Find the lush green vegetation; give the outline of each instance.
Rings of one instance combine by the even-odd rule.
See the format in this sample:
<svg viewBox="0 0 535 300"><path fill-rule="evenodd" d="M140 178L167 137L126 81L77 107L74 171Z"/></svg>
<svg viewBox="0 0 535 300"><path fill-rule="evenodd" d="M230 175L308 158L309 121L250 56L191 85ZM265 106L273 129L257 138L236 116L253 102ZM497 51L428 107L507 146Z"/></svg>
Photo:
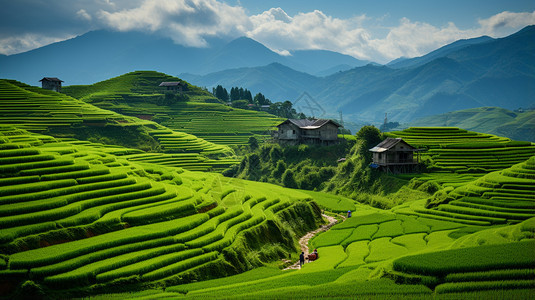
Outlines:
<svg viewBox="0 0 535 300"><path fill-rule="evenodd" d="M535 133L532 129L535 124L535 110L523 110L521 109L513 111L497 107L480 107L451 112L439 115L430 116L411 122L410 125L414 127L425 126L437 126L456 127L463 128L468 130L509 137L514 140L527 141L535 142Z"/></svg>
<svg viewBox="0 0 535 300"><path fill-rule="evenodd" d="M431 299L478 297L527 298L535 291L535 160L533 144L454 128L414 128L388 134L402 137L415 146L426 149L422 174L384 174L368 168L371 158L368 150L382 140L383 136L375 127L365 126L350 142L330 147L282 147L265 143L245 131L246 142L236 150L246 153L243 160L238 160L229 148L144 120L97 108L73 98L2 79L0 95L3 121L0 125L0 296L9 298L46 296L62 298L98 294L108 298L292 298L341 297ZM171 97L154 88L153 82L177 80L154 72L135 72L92 86L71 88L76 97L122 105L137 97L144 107L176 107L193 104L201 112L212 105L230 110L227 116L243 111L209 102L212 96L201 89L189 85L183 95ZM103 113L96 118L120 131L129 126L146 139L152 139L159 151L149 152L119 143L120 139L81 141L72 129L99 127L87 124L86 117L93 112ZM321 211L338 219L338 224L309 240L309 249L318 249L320 259L305 264L301 270L279 270L292 264L300 252L297 239L322 224ZM70 116L67 121L37 126L24 118L35 116L40 121L56 117L61 110ZM228 177L203 171L225 169ZM251 120L263 119L257 112ZM348 209L354 214L346 218Z"/></svg>
<svg viewBox="0 0 535 300"><path fill-rule="evenodd" d="M0 131L0 186L0 248L6 259L2 258L1 278L10 278L8 292L16 292L17 282L31 280L43 289L84 288L97 284L106 286L113 281L129 280L139 285L160 280L176 283L192 280L175 275L179 273L202 278L226 275L246 270L271 260L296 252L294 234L301 234L316 227L320 220L317 206L307 194L266 184L227 179L214 173L196 173L177 168L135 163L105 151L97 145L89 143L66 143L48 136L3 127ZM246 259L248 251L271 249L253 260ZM215 266L219 271L205 274Z"/></svg>
<svg viewBox="0 0 535 300"><path fill-rule="evenodd" d="M246 145L250 136L256 136L261 139L268 138L273 127L283 120L264 111L257 111L231 107L207 91L186 83L188 89L181 93L173 94L158 86L163 81L182 81L178 78L152 71L136 71L88 86L69 86L62 89L66 94L99 107L127 115L152 120L171 129L188 133L217 144L226 145Z"/></svg>
<svg viewBox="0 0 535 300"><path fill-rule="evenodd" d="M144 151L127 150L117 150L115 154L132 155L134 160L181 167L191 170L222 170L237 162L233 151L226 146L218 145L184 132L171 130L154 122L133 117L126 116L93 106L82 101L54 92L30 86L11 80L0 80L0 124L9 124L21 129L61 137L63 141L84 144L79 140L87 140L91 142L104 144L102 148L108 148L112 145L117 145L140 149ZM144 152L160 152L148 154ZM192 91L197 89L191 86Z"/></svg>

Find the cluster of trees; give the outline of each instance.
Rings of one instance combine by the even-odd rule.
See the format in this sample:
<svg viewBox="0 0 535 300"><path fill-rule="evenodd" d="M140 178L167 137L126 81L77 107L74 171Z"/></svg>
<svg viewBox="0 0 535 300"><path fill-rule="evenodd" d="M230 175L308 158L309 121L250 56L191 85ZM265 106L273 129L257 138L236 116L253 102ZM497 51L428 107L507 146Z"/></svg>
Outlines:
<svg viewBox="0 0 535 300"><path fill-rule="evenodd" d="M244 156L239 165L234 165L223 172L224 176L272 183L287 187L326 192L337 195L342 195L378 208L388 209L417 197L427 197L437 190L436 186L427 186L421 182L412 182L405 188L407 181L368 167L372 161L372 155L369 149L381 142L385 137L375 126L363 126L356 135L356 139L341 144L329 146L314 146L304 145L285 147L275 144L264 143L259 145L257 140L252 137L249 141L249 146L244 149L237 149Z"/></svg>
<svg viewBox="0 0 535 300"><path fill-rule="evenodd" d="M241 87L232 87L229 94L226 88L219 85L215 88L213 88L212 93L215 97L225 102L231 102L233 107L245 109L263 110L274 115L285 118L295 118L302 119L306 118L306 115L302 113L297 113L290 101L278 102L273 102L261 93L256 94L253 98L250 91Z"/></svg>
<svg viewBox="0 0 535 300"><path fill-rule="evenodd" d="M277 144L267 144L259 145L256 139L253 138L249 140L249 145L248 149L242 149L244 153L247 153L239 164L227 169L223 174L227 176L272 183L292 188L297 188L309 190L320 190L324 189L326 184L336 173L337 165L337 160L345 155L351 147L353 142L343 143L337 145L327 146L317 146L305 145L282 147Z"/></svg>
<svg viewBox="0 0 535 300"><path fill-rule="evenodd" d="M222 101L227 102L231 101L231 102L239 100L245 100L249 103L253 104L254 102L251 92L247 89L240 87L232 87L229 94L226 88L219 85L215 88L213 88L212 93L214 96Z"/></svg>

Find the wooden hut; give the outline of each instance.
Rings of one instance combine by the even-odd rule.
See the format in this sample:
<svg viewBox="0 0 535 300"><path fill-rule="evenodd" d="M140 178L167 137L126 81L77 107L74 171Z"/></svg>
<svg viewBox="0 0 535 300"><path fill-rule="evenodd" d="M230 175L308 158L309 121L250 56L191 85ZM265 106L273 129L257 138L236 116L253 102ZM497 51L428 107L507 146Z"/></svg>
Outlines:
<svg viewBox="0 0 535 300"><path fill-rule="evenodd" d="M42 88L45 89L51 90L57 92L61 92L61 83L64 82L56 77L44 77L40 80L39 80L42 84Z"/></svg>
<svg viewBox="0 0 535 300"><path fill-rule="evenodd" d="M166 87L167 91L182 92L186 90L187 90L186 84L184 82L178 81L176 82L161 82L159 86L162 87Z"/></svg>
<svg viewBox="0 0 535 300"><path fill-rule="evenodd" d="M276 126L278 127L274 137L277 142L284 145L311 144L328 145L338 143L338 128L342 126L332 120L320 119L315 119L311 120L305 119L287 119L287 120Z"/></svg>
<svg viewBox="0 0 535 300"><path fill-rule="evenodd" d="M422 149L418 149L408 144L400 138L387 138L376 146L368 150L373 153L373 162L371 167L394 173L404 173L416 171L419 163L419 157L418 153Z"/></svg>

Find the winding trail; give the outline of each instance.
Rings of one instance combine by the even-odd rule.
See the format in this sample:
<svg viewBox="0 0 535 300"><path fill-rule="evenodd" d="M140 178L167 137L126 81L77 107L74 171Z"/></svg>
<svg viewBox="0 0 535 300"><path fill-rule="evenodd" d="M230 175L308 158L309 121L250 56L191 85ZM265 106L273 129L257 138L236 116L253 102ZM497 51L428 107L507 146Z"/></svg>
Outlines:
<svg viewBox="0 0 535 300"><path fill-rule="evenodd" d="M317 229L313 231L308 232L307 234L300 238L299 242L301 249L301 251L305 253L305 257L307 257L309 253L308 250L308 246L309 240L317 234L321 232L329 230L329 229L339 221L335 219L336 218L323 214L321 215L329 221L330 222L326 225L322 225ZM299 269L300 269L299 260L297 260L297 262L290 266L282 270ZM344 219L346 218L342 216L343 220Z"/></svg>

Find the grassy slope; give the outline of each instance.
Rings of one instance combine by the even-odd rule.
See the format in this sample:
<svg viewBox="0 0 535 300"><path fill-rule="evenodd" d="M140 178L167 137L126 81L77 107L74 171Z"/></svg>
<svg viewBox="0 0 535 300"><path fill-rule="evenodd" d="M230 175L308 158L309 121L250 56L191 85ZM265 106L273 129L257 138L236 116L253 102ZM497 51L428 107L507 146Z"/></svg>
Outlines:
<svg viewBox="0 0 535 300"><path fill-rule="evenodd" d="M165 74L152 71L136 71L88 86L68 86L63 89L66 94L103 108L109 109L124 114L149 118L169 128L186 132L200 137L215 143L225 145L239 145L246 144L249 137L253 135L265 138L269 135L268 131L282 120L268 113L232 108L221 103L211 94L197 87L188 84L188 91L183 94L187 100L182 99L165 103L164 98L165 89L157 86L163 81L179 81L180 79Z"/></svg>
<svg viewBox="0 0 535 300"><path fill-rule="evenodd" d="M292 245L292 238L312 227L307 206L301 204L314 197L324 209L342 211L350 207L350 199L315 193L304 193L275 186L227 178L207 173L193 173L177 169L130 162L116 155L136 155L128 149L74 141L62 142L50 137L31 134L15 128L4 127L1 139L0 166L5 178L0 180L0 197L4 263L0 263L0 278L23 280L29 275L46 288L77 284L88 292L113 290L112 285L135 283L134 288L154 280L169 285L210 278L215 273L228 274L254 266L280 255L297 254L291 248L262 246L262 242ZM533 291L533 271L516 268L515 262L496 255L494 259L505 268L492 275L448 273L449 281L424 274L410 273L396 267L395 259L444 250L471 247L483 244L498 244L500 251L521 240L534 238L533 217L514 226L502 223L519 223L533 211L534 163L532 159L489 174L475 181L457 185L457 189L440 190L451 203L441 202L437 210L447 214L424 214L426 199L416 199L388 212L356 204L353 217L313 239L310 245L319 249L320 259L297 271L270 271L213 282L209 281L167 288L165 292L155 290L127 296L138 297L190 296L196 298L224 297L267 298L333 296L343 297L359 295L368 297L431 298L434 293L455 296L453 292L464 292L463 296L481 297L487 290L508 289L508 295L525 296ZM447 129L425 129L430 138L419 132L419 145L440 149L488 149L509 143L506 139ZM472 204L462 214L440 209L441 205L455 206L455 202ZM43 248L36 248L72 236L81 240ZM442 171L425 176L465 176ZM247 256L241 256L239 250L250 245L259 246L254 250L246 250ZM474 276L485 279L481 282L458 283ZM535 261L535 257L523 255L530 267ZM525 243L528 253L534 253L532 243ZM226 211L216 208L205 213L215 202ZM480 248L484 252L495 253L494 248ZM487 212L501 213L501 217L489 216ZM461 272L481 270L466 267ZM512 156L506 151L494 155ZM458 253L465 256L479 251ZM25 247L36 250L18 252ZM437 148L441 144L456 147ZM124 223L134 226L125 230ZM190 230L188 223L198 225ZM470 295L465 292L483 290Z"/></svg>
<svg viewBox="0 0 535 300"><path fill-rule="evenodd" d="M143 154L136 156L137 161L146 159L150 161L156 156L162 160L172 160L175 166L179 166L194 170L202 170L211 169L220 170L236 162L235 158L227 158L234 155L228 147L214 144L190 134L171 130L154 122L118 114L95 106L62 94L30 86L11 80L0 80L0 124L14 124L20 128L66 138L72 138L125 146L153 152L180 153L175 155L161 154L152 154L147 157ZM184 159L176 159L177 155L187 156L188 160Z"/></svg>
<svg viewBox="0 0 535 300"><path fill-rule="evenodd" d="M443 212L447 215L423 213L432 210L425 208L426 198L410 201L389 211L375 209L365 206L356 206L352 217L313 239L310 244L310 248L317 248L321 258L297 271L276 271L272 269L258 270L223 279L175 286L162 291L154 290L145 292L162 297L220 298L224 297L253 299L260 297L270 299L290 298L347 297L420 299L477 298L487 297L506 298L519 298L530 297L534 291L535 244L533 187L535 183L535 157L531 157L507 168L477 176L441 171L424 175L429 179L442 180L445 188L439 191L440 199L451 197L449 205L444 203L434 210ZM488 149L489 143L509 143L507 139L465 132L450 128L444 129L425 129L431 135L431 131L435 131L435 138L430 137L427 141L419 140L419 146L436 147L440 144L457 145L471 141L471 149ZM352 207L349 199L337 196L330 196L318 202L324 209L342 211ZM417 271L408 272L405 265L413 266L411 270L443 270L450 265L455 267L439 276ZM444 205L469 208L460 213L448 211ZM449 131L448 138L439 143L441 131ZM313 197L320 197L321 193L306 192ZM128 298L141 296L137 294L128 294ZM491 214L501 214L499 219ZM512 256L510 251L514 251L518 255ZM121 298L126 294L114 295ZM489 273L488 269L497 270Z"/></svg>
<svg viewBox="0 0 535 300"><path fill-rule="evenodd" d="M49 136L35 134L3 125L0 132L0 233L2 296L15 291L17 284L31 278L46 290L50 288L64 290L66 285L91 290L94 283L107 285L114 280L128 277L140 287L149 282L157 281L177 283L199 278L219 276L244 270L295 251L295 234L299 235L317 226L318 213L307 194L267 184L227 179L218 174L191 172L178 168L133 163L115 154L137 150L71 141L61 141ZM262 248L269 252L258 255L256 259L246 256L248 251L257 251Z"/></svg>
<svg viewBox="0 0 535 300"><path fill-rule="evenodd" d="M508 137L514 140L529 141L535 142L535 111L517 112L513 112L502 108L492 107L481 107L447 113L423 118L409 124L413 127L426 126L442 126L463 128L469 130L491 134L495 134Z"/></svg>

